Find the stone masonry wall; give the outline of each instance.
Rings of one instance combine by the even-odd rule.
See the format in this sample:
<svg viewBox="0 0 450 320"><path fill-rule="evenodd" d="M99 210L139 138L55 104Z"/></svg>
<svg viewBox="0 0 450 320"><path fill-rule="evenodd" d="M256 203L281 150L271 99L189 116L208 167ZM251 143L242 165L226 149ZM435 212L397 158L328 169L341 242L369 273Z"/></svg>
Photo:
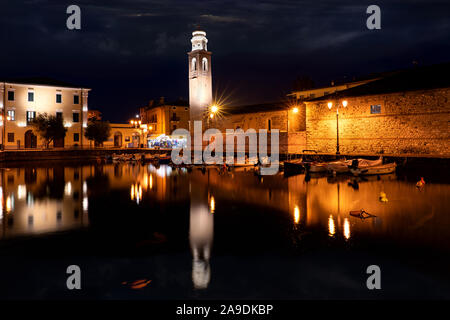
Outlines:
<svg viewBox="0 0 450 320"><path fill-rule="evenodd" d="M439 89L349 98L347 108L339 107L339 130L340 152L345 153L413 154L440 156L450 156L450 88ZM330 111L327 106L328 101L306 102L306 132L307 148L323 152L332 153L336 152L336 105L342 101L333 101L333 107ZM381 105L381 114L371 114L371 105Z"/></svg>

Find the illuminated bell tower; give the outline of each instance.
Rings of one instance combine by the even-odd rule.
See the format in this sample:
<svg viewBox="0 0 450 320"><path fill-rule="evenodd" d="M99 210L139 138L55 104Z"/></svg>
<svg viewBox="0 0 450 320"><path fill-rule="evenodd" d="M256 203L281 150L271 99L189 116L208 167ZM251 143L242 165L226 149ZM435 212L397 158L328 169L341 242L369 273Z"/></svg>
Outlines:
<svg viewBox="0 0 450 320"><path fill-rule="evenodd" d="M193 121L202 120L212 102L212 89L211 66L211 52L207 51L207 43L206 32L202 31L197 28L197 30L193 32L191 41L192 45L192 50L188 53L189 59L188 65L189 69L189 96L190 112L191 128L193 128Z"/></svg>

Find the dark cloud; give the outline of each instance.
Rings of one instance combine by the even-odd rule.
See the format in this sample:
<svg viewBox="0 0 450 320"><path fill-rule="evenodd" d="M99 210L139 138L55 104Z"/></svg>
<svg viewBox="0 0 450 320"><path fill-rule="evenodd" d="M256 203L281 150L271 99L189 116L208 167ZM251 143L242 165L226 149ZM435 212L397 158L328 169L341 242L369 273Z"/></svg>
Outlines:
<svg viewBox="0 0 450 320"><path fill-rule="evenodd" d="M259 102L279 99L289 90L293 79L298 75L309 75L320 83L339 78L379 71L408 67L414 59L427 65L448 60L450 51L450 22L448 15L450 4L447 0L376 1L382 11L382 30L371 31L366 28L366 9L372 2L365 3L357 0L321 1L294 0L266 1L243 0L239 1L139 0L105 0L68 2L45 0L3 2L0 23L0 38L2 42L0 73L4 76L52 76L68 81L83 83L92 88L89 107L101 109L106 117L116 121L124 121L151 98L165 96L169 98L188 97L187 68L186 52L190 50L190 33L197 23L208 32L209 48L213 53L213 69L215 92L231 96L230 100L237 103ZM82 9L82 31L70 31L66 29L66 6L76 3Z"/></svg>

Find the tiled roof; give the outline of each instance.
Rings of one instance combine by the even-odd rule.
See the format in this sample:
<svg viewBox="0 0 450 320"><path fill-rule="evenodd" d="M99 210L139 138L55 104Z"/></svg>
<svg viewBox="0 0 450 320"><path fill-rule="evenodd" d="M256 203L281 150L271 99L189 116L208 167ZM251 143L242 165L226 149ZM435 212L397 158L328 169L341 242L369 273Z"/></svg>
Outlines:
<svg viewBox="0 0 450 320"><path fill-rule="evenodd" d="M442 88L450 87L450 63L445 63L443 64L421 67L417 67L391 74L381 79L366 84L341 91L325 96L307 100L308 101L318 101L341 98L392 93L422 90Z"/></svg>

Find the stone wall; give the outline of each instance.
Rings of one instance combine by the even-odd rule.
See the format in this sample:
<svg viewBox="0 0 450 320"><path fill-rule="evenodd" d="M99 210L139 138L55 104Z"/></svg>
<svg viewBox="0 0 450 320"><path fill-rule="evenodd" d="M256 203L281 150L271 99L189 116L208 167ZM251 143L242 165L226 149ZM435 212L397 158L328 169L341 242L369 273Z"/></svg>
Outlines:
<svg viewBox="0 0 450 320"><path fill-rule="evenodd" d="M348 106L339 108L339 129L340 153L419 154L423 155L444 156L450 155L450 88L415 91L389 94L347 98ZM333 107L330 111L327 106L327 101L318 101L316 102L306 102L306 132L307 148L328 153L336 152L336 104L341 101L333 101ZM381 112L377 114L371 114L371 105L381 105Z"/></svg>
<svg viewBox="0 0 450 320"><path fill-rule="evenodd" d="M269 121L270 119L272 129L278 129L281 131L287 131L287 115L286 111L270 111L268 112L260 112L240 114L232 114L228 115L226 114L221 118L210 122L210 126L217 128L223 132L227 129L235 129L240 128L245 131L251 128L256 130L263 129L269 129Z"/></svg>

